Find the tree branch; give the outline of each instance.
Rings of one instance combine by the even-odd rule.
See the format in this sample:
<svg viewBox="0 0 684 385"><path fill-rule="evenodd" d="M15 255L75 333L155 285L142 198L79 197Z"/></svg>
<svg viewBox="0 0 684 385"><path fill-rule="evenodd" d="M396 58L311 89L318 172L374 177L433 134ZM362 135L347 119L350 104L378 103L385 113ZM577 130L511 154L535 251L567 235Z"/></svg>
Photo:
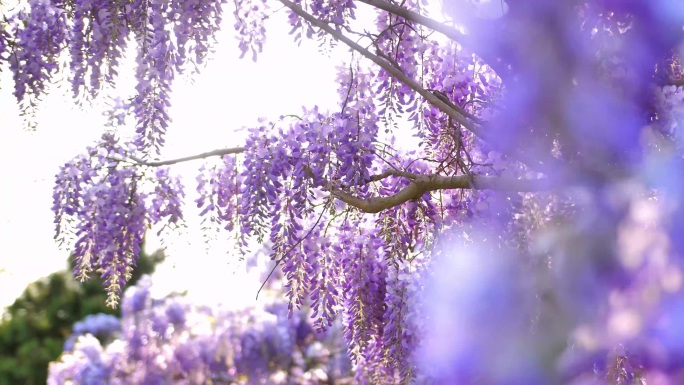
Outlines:
<svg viewBox="0 0 684 385"><path fill-rule="evenodd" d="M407 201L420 198L424 194L430 191L452 189L470 189L483 190L487 189L511 192L530 192L547 190L553 187L550 179L520 179L484 176L474 176L466 175L452 176L416 174L396 169L388 169L380 174L371 176L367 182L376 182L391 176L401 177L410 180L409 185L393 195L384 197L360 198L333 186L330 190L331 194L342 201L367 213L375 213L401 204ZM157 167L216 156L223 156L233 154L240 154L245 152L245 148L240 147L219 149L195 155L163 161L148 162L133 156L128 157L139 165L151 167ZM309 176L313 177L309 170Z"/></svg>
<svg viewBox="0 0 684 385"><path fill-rule="evenodd" d="M235 147L233 148L217 149L215 150L190 156L174 159L162 161L157 161L149 162L133 156L129 156L130 159L134 161L139 165L151 167L157 167L175 164L193 160L202 159L214 156L223 156L233 154L240 154L244 152L246 148L240 147Z"/></svg>
<svg viewBox="0 0 684 385"><path fill-rule="evenodd" d="M425 89L415 80L407 76L400 70L378 56L372 53L347 37L324 22L305 12L302 8L288 0L278 0L284 5L311 24L320 28L335 38L361 54L375 63L388 72L397 79L416 92L448 116L454 121L459 123L465 128L480 138L498 147L502 145L493 133L485 131L476 119L472 118L469 121L470 114L460 107L450 103L446 103L434 94ZM504 152L533 168L543 171L548 171L548 167L544 163L529 157L522 150L510 150ZM553 159L546 159L546 163L553 163Z"/></svg>
<svg viewBox="0 0 684 385"><path fill-rule="evenodd" d="M419 94L429 102L434 105L454 120L476 135L486 140L486 135L480 126L467 118L470 114L458 106L450 106L430 92L423 88L417 81L407 76L400 70L378 56L372 53L330 26L324 22L305 12L302 8L288 0L278 0L283 4L305 20L321 29L372 61L388 72L397 79Z"/></svg>
<svg viewBox="0 0 684 385"><path fill-rule="evenodd" d="M672 86L679 87L684 86L684 78L679 78L681 79L669 79L665 81L660 84L661 87L668 86Z"/></svg>
<svg viewBox="0 0 684 385"><path fill-rule="evenodd" d="M415 174L403 171L396 169L389 169L380 174L374 175L369 177L369 182L373 182L381 180L386 178L389 176L394 176L403 177L413 181L420 174Z"/></svg>
<svg viewBox="0 0 684 385"><path fill-rule="evenodd" d="M331 193L340 200L367 213L377 213L381 211L401 204L407 201L417 199L427 192L438 190L453 189L460 189L493 190L509 192L531 192L548 190L554 187L549 179L520 179L486 176L472 176L472 181L468 175L450 176L413 174L395 170L390 170L370 179L379 180L383 176L396 175L406 177L411 180L410 184L393 195L384 197L359 198L337 188L331 189Z"/></svg>
<svg viewBox="0 0 684 385"><path fill-rule="evenodd" d="M468 49L487 62L488 65L503 79L509 75L509 70L504 64L496 60L481 47L478 46L471 37L463 34L455 28L449 26L410 10L383 0L358 0L358 1L396 15L405 19L429 28L442 34L452 40L461 44Z"/></svg>
<svg viewBox="0 0 684 385"><path fill-rule="evenodd" d="M410 10L383 0L357 0L361 2L401 17L405 19L427 27L444 35L450 39L460 43L464 44L468 41L467 37L455 28L451 27Z"/></svg>

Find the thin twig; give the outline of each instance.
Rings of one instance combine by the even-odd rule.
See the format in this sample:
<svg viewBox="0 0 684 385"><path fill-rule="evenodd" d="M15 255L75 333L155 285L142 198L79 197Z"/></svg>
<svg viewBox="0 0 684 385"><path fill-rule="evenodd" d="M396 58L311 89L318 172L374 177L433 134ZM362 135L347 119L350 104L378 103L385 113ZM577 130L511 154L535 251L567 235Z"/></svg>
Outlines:
<svg viewBox="0 0 684 385"><path fill-rule="evenodd" d="M149 162L141 159L131 155L127 156L139 165L150 167L157 167L169 165L195 160L202 159L215 156L223 156L233 154L240 154L245 152L245 147L235 147L233 148L218 149L211 151L207 152L185 157L162 161L155 161Z"/></svg>
<svg viewBox="0 0 684 385"><path fill-rule="evenodd" d="M331 201L332 200L328 199L319 216L317 220L307 233L307 234L302 237L283 254L280 258L276 260L274 266L260 287L258 291L256 297L257 301L260 293L270 278L281 261L300 244L306 238L310 235L320 222L324 213L326 212L328 206Z"/></svg>

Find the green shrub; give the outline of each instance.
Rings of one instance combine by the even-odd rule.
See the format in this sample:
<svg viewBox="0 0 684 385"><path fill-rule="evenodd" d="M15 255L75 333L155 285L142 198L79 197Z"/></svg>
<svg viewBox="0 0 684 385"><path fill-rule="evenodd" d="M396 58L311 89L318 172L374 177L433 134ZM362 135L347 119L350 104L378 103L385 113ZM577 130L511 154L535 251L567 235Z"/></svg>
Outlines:
<svg viewBox="0 0 684 385"><path fill-rule="evenodd" d="M74 279L70 269L54 273L28 285L22 294L5 312L0 323L0 385L42 385L46 383L48 363L57 359L63 350L64 342L70 334L74 323L91 314L102 313L119 315L120 310L106 307L106 295L101 281L96 278L80 283ZM164 257L160 250L150 255L141 254L128 285L134 285L143 274L151 274ZM69 265L73 267L73 259L69 258Z"/></svg>

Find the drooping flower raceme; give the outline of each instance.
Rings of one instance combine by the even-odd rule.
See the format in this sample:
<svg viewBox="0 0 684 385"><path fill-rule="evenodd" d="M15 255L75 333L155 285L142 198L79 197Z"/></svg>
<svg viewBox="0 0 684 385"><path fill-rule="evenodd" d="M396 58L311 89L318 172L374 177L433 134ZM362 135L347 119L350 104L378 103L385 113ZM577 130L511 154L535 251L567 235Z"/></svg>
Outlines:
<svg viewBox="0 0 684 385"><path fill-rule="evenodd" d="M75 275L80 279L86 279L91 272L96 272L104 278L110 306L115 306L121 293L121 289L129 278L135 263L145 231L150 225L162 222L166 226L173 224L178 225L182 219L180 208L184 193L179 181L163 169L158 169L155 176L165 181L154 186L145 181L144 175L138 174L134 168L117 167L128 153L113 135L107 133L103 138L103 147L89 149L89 156L81 156L67 163L56 177L57 183L53 192L54 203L53 210L56 215L56 236L64 241L74 236Z"/></svg>
<svg viewBox="0 0 684 385"><path fill-rule="evenodd" d="M103 83L114 85L118 77L120 63L129 42L135 41L138 46L136 77L136 94L133 101L137 130L136 144L141 153L159 152L164 143L164 134L169 124L170 91L176 72L182 72L188 67L204 64L221 20L223 1L161 1L135 0L115 2L96 0L77 0L72 2L43 0L31 0L27 9L9 15L0 26L0 59L8 62L15 81L15 95L18 101L26 104L25 111L34 106L60 68L60 54L67 50L69 55L69 76L74 97L97 97L103 88Z"/></svg>
<svg viewBox="0 0 684 385"><path fill-rule="evenodd" d="M47 84L51 76L58 71L58 57L69 36L67 28L67 16L62 2L54 2L47 0L33 0L28 3L29 10L19 12L2 24L3 50L9 49L6 59L13 74L15 85L14 95L20 103L28 96L27 104L32 105L46 90Z"/></svg>

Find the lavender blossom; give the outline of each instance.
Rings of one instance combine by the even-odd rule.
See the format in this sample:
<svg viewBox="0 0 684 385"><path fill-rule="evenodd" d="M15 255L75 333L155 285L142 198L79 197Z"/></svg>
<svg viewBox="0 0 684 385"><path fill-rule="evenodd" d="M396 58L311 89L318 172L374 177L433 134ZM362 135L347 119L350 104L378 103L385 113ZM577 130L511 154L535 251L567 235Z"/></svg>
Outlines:
<svg viewBox="0 0 684 385"><path fill-rule="evenodd" d="M90 334L78 337L72 350L64 352L58 361L50 363L49 384L72 382L76 384L101 383L127 383L131 384L228 382L237 384L270 383L318 383L324 379L336 384L348 383L351 366L345 365L346 351L338 347L343 344L339 334L312 334L312 338L298 339L298 332L305 325L312 330L305 313L297 311L290 319L287 304L281 301L270 302L263 307L232 310L193 306L180 297L151 298L149 292L151 285L150 277L144 277L137 286L129 288L124 297L124 312L120 324L122 328L121 338L103 345ZM82 332L99 317L90 317L77 327Z"/></svg>

